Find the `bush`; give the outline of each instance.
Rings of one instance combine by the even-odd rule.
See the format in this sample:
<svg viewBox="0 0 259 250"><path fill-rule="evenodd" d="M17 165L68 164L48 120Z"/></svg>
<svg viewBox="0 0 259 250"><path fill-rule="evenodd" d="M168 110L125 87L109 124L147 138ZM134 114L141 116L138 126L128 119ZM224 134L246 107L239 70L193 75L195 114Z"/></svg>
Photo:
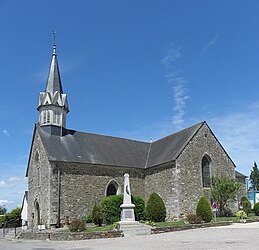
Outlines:
<svg viewBox="0 0 259 250"><path fill-rule="evenodd" d="M103 217L103 222L107 224L112 224L115 222L120 221L121 215L121 210L120 206L123 202L123 195L111 195L113 196L108 196L103 198L100 202L99 205L101 206ZM134 213L135 211L135 216L136 220L140 220L144 219L145 210L145 206L144 199L140 196L136 195L132 195L132 202L135 206Z"/></svg>
<svg viewBox="0 0 259 250"><path fill-rule="evenodd" d="M196 208L196 214L201 217L203 221L207 223L211 221L213 216L212 210L209 202L206 197L202 196L199 201Z"/></svg>
<svg viewBox="0 0 259 250"><path fill-rule="evenodd" d="M191 224L201 224L202 223L202 219L201 216L199 216L195 214L191 214L187 215L187 221Z"/></svg>
<svg viewBox="0 0 259 250"><path fill-rule="evenodd" d="M95 204L93 209L92 212L92 220L95 225L102 226L103 219L103 215L101 205L99 204Z"/></svg>
<svg viewBox="0 0 259 250"><path fill-rule="evenodd" d="M123 196L121 195L111 195L113 196L108 196L103 198L100 202L100 205L102 209L103 213L103 219L106 224L112 224L115 222L120 221L121 211L120 205L123 203Z"/></svg>
<svg viewBox="0 0 259 250"><path fill-rule="evenodd" d="M257 202L254 206L254 211L255 215L259 216L259 202Z"/></svg>
<svg viewBox="0 0 259 250"><path fill-rule="evenodd" d="M242 219L246 219L248 217L245 211L243 210L241 210L236 213L237 218Z"/></svg>
<svg viewBox="0 0 259 250"><path fill-rule="evenodd" d="M162 199L157 193L152 193L154 194L151 194L148 200L146 208L146 219L151 220L149 221L160 222L165 221L166 215L166 210L165 205Z"/></svg>
<svg viewBox="0 0 259 250"><path fill-rule="evenodd" d="M74 219L76 220L73 220L69 226L69 230L72 232L80 232L85 230L85 223L82 221L78 219Z"/></svg>
<svg viewBox="0 0 259 250"><path fill-rule="evenodd" d="M251 202L246 198L248 197L243 196L241 199L241 200L243 204L243 210L246 212L247 216L251 211Z"/></svg>
<svg viewBox="0 0 259 250"><path fill-rule="evenodd" d="M145 203L144 199L141 196L135 195L133 196L132 197L132 202L135 206L135 210L134 208L135 214L135 218L137 221L144 220L145 218Z"/></svg>
<svg viewBox="0 0 259 250"><path fill-rule="evenodd" d="M92 214L89 214L84 216L80 219L86 223L92 223L93 222L92 218Z"/></svg>

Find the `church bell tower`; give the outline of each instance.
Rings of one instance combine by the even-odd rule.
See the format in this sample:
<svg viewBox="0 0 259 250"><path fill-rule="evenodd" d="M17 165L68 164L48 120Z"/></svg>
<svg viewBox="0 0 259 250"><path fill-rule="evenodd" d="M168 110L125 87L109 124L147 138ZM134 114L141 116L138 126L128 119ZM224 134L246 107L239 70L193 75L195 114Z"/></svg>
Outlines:
<svg viewBox="0 0 259 250"><path fill-rule="evenodd" d="M45 92L40 92L38 106L37 110L39 111L39 126L55 126L61 128L61 129L66 127L66 116L69 111L67 97L67 95L63 93L60 75L57 58L56 49L55 32L53 32L53 50L51 63L48 76Z"/></svg>

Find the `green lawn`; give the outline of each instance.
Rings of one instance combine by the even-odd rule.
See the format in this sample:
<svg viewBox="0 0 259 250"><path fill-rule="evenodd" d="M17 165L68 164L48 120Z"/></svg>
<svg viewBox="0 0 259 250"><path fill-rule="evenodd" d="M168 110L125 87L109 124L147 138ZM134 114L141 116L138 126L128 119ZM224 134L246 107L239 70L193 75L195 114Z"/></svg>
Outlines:
<svg viewBox="0 0 259 250"><path fill-rule="evenodd" d="M100 227L98 226L86 227L86 230L84 231L89 232L97 232L110 231L114 229L113 226L114 225L104 225L106 226L102 226Z"/></svg>

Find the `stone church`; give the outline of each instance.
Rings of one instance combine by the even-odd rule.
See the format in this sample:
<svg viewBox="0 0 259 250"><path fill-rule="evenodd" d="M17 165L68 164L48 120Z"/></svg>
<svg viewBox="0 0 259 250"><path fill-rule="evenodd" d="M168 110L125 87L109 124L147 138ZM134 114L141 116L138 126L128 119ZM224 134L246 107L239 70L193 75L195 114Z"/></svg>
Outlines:
<svg viewBox="0 0 259 250"><path fill-rule="evenodd" d="M62 226L66 220L78 218L89 213L95 203L105 196L119 194L123 192L123 177L124 173L129 173L132 194L139 194L147 200L151 193L156 192L162 197L166 206L168 218L178 217L184 214L194 212L197 202L202 195L209 196L210 183L208 178L213 175L224 175L234 179L236 174L235 165L206 122L201 122L154 142L146 142L78 131L66 128L66 117L69 110L67 95L63 92L58 64L55 44L54 43L51 63L45 91L39 93L39 100L37 109L39 113L39 120L34 129L26 175L28 179L28 228L43 224L47 228Z"/></svg>

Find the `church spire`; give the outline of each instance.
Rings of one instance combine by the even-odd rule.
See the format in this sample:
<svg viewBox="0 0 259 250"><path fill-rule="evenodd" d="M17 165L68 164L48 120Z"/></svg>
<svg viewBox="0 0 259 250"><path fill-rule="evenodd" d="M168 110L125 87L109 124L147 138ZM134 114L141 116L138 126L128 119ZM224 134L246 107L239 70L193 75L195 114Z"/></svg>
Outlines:
<svg viewBox="0 0 259 250"><path fill-rule="evenodd" d="M56 49L56 38L54 30L53 32L53 49L51 63L45 90L45 92L40 92L39 98L39 102L37 110L38 110L40 114L39 119L39 123L41 126L50 125L61 127L61 128L66 126L66 115L69 111L67 99L67 95L63 93L60 75L57 58Z"/></svg>
<svg viewBox="0 0 259 250"><path fill-rule="evenodd" d="M44 91L51 93L52 95L57 91L61 93L63 93L61 81L60 75L57 58L56 49L56 35L54 31L53 32L53 50L51 63L48 77L46 85L46 90Z"/></svg>

